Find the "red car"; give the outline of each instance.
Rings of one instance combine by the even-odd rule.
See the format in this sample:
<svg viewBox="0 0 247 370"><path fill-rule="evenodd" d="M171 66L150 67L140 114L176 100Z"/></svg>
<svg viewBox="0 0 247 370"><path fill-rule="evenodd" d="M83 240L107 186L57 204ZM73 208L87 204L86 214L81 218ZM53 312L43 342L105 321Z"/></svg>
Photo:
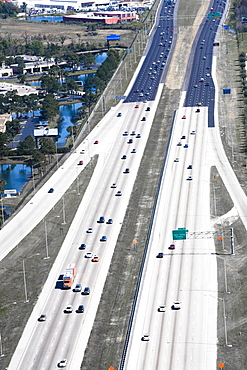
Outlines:
<svg viewBox="0 0 247 370"><path fill-rule="evenodd" d="M94 144L98 144L99 142L97 139L94 143Z"/></svg>
<svg viewBox="0 0 247 370"><path fill-rule="evenodd" d="M175 245L173 244L171 244L168 249L173 250L175 249Z"/></svg>
<svg viewBox="0 0 247 370"><path fill-rule="evenodd" d="M182 119L186 119L186 117L187 116L183 115Z"/></svg>
<svg viewBox="0 0 247 370"><path fill-rule="evenodd" d="M136 105L135 108L139 108L139 105Z"/></svg>
<svg viewBox="0 0 247 370"><path fill-rule="evenodd" d="M79 161L78 165L83 165L83 161L81 161L83 160Z"/></svg>

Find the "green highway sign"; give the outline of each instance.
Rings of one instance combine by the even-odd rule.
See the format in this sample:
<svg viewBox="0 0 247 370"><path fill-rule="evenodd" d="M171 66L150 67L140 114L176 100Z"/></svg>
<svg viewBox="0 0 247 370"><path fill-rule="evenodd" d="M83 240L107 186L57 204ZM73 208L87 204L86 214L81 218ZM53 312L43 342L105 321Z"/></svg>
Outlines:
<svg viewBox="0 0 247 370"><path fill-rule="evenodd" d="M221 15L221 13L219 12L215 12L214 15L215 18L219 18Z"/></svg>
<svg viewBox="0 0 247 370"><path fill-rule="evenodd" d="M186 234L188 231L188 229L184 228L178 228L178 230L172 230L173 241L174 240L185 240L186 238Z"/></svg>
<svg viewBox="0 0 247 370"><path fill-rule="evenodd" d="M208 14L208 18L212 18L214 16L212 14Z"/></svg>

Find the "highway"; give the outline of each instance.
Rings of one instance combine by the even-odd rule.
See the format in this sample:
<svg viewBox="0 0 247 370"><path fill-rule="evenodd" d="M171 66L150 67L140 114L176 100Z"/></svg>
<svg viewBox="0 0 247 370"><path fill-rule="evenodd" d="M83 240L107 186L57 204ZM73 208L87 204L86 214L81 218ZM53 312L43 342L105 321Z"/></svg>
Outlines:
<svg viewBox="0 0 247 370"><path fill-rule="evenodd" d="M164 72L160 66L165 57L160 50L161 37L173 38L168 11L175 11L171 6L161 18L162 27L157 27L153 42L158 52L151 57L147 54L140 68L140 74L125 101L120 103L105 116L82 144L29 203L0 233L1 257L5 255L37 224L59 199L84 166L77 166L82 157L80 150L85 149L83 160L86 165L94 154L99 154L97 166L67 236L13 356L8 369L35 369L56 369L60 360L64 358L68 360L67 369L79 369L88 341L115 246L148 137L162 88L159 82ZM216 356L217 278L216 260L213 239L191 239L175 242L175 251L167 248L173 243L171 230L184 226L191 231L207 231L211 229L209 203L209 174L212 163L219 165L219 158L224 158L224 166L228 166L222 150L216 151L218 136L208 128L210 110L204 105L214 104L214 95L208 98L206 81L201 82L202 90L193 86L213 59L212 48L206 52L206 59L203 59L205 50L200 48L199 61L204 60L197 72L193 69L190 85L193 96L182 100L191 107L180 107L176 115L150 242L147 258L125 365L125 369L202 369L215 367ZM61 289L61 279L67 265L75 262L78 269L74 284L81 283L83 287L89 286L92 293L88 296ZM239 185L228 183L230 193L237 199L240 189ZM99 262L92 262L91 258L84 258L87 251L99 256ZM113 219L113 224L96 223L100 216ZM209 86L214 93L213 70L209 71ZM175 310L170 308L175 300L181 301L181 309ZM192 105L200 101L202 105L198 114ZM73 313L64 313L65 306L72 304ZM84 314L75 312L81 303L85 306ZM47 314L46 322L36 321L41 314ZM158 312L159 305L166 305L166 312ZM142 341L141 338L147 332L150 341ZM15 227L20 231L13 236L9 234ZM79 250L80 243L86 243L86 250ZM108 237L106 243L99 240L104 234ZM164 258L155 258L159 252L164 252ZM51 186L55 189L54 194L47 193ZM89 227L93 228L92 234L85 233ZM158 57L160 61L156 70L155 65ZM114 195L121 190L122 196ZM10 240L3 242L8 234ZM130 173L124 173L127 167ZM235 180L231 169L231 178ZM122 135L127 130L129 135ZM202 37L212 37L208 34Z"/></svg>
<svg viewBox="0 0 247 370"><path fill-rule="evenodd" d="M209 202L210 189L207 144L208 139L207 114L208 110L205 106L198 114L195 108L183 108L178 110L175 121L159 197L144 270L142 282L124 369L177 369L207 369L215 367L216 356L217 288L217 273L215 252L213 239L190 239L173 241L172 230L184 227L190 231L202 232L211 230ZM177 310L172 309L173 301L181 301L181 309ZM146 333L150 335L149 341L141 341L142 336ZM159 305L166 305L166 312L158 312ZM156 258L159 252L164 252L164 258ZM175 244L175 250L168 249L171 244ZM188 180L188 176L192 176L192 180ZM191 164L193 169L187 169ZM182 135L187 138L181 140ZM188 148L183 147L188 143ZM185 115L187 119L181 119ZM181 146L176 145L181 142ZM173 161L178 158L178 162Z"/></svg>

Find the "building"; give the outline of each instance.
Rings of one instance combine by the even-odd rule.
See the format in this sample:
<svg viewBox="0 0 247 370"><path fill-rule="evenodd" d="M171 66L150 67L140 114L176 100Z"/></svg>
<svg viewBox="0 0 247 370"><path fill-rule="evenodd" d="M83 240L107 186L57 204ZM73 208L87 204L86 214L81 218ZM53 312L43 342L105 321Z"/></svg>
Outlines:
<svg viewBox="0 0 247 370"><path fill-rule="evenodd" d="M94 15L94 13L80 13L78 14L63 16L63 21L66 22L74 22L93 23L98 23L111 24L115 24L119 23L119 17L117 16L106 16Z"/></svg>
<svg viewBox="0 0 247 370"><path fill-rule="evenodd" d="M46 72L47 71L53 66L57 63L56 62L54 58L45 59L44 57L31 56L27 55L20 55L23 59L25 66L21 67L17 64L13 64L10 66L12 69L14 74L26 74L30 73L30 74ZM59 65L64 64L66 63L64 62L62 63L58 63Z"/></svg>
<svg viewBox="0 0 247 370"><path fill-rule="evenodd" d="M22 96L25 95L35 94L39 94L40 89L35 88L37 87L18 84L9 83L1 82L0 85L0 94L5 95L7 92L12 91L16 91L18 95Z"/></svg>
<svg viewBox="0 0 247 370"><path fill-rule="evenodd" d="M7 113L3 114L1 114L0 117L0 132L2 133L6 132L6 122L8 121L12 121L12 115Z"/></svg>

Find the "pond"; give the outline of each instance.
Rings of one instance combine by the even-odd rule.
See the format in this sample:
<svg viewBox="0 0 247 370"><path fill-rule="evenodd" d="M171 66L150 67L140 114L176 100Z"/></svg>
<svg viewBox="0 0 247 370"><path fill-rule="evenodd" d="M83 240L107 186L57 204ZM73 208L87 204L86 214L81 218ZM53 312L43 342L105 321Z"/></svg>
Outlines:
<svg viewBox="0 0 247 370"><path fill-rule="evenodd" d="M19 192L20 192L22 188L31 176L31 172L32 172L31 168L23 164L12 164L10 165L1 165L0 168L0 179L4 179L7 183L4 187L5 190L16 189L18 193Z"/></svg>
<svg viewBox="0 0 247 370"><path fill-rule="evenodd" d="M30 21L45 22L62 22L63 18L62 16L38 16L34 17L29 17L26 19Z"/></svg>

